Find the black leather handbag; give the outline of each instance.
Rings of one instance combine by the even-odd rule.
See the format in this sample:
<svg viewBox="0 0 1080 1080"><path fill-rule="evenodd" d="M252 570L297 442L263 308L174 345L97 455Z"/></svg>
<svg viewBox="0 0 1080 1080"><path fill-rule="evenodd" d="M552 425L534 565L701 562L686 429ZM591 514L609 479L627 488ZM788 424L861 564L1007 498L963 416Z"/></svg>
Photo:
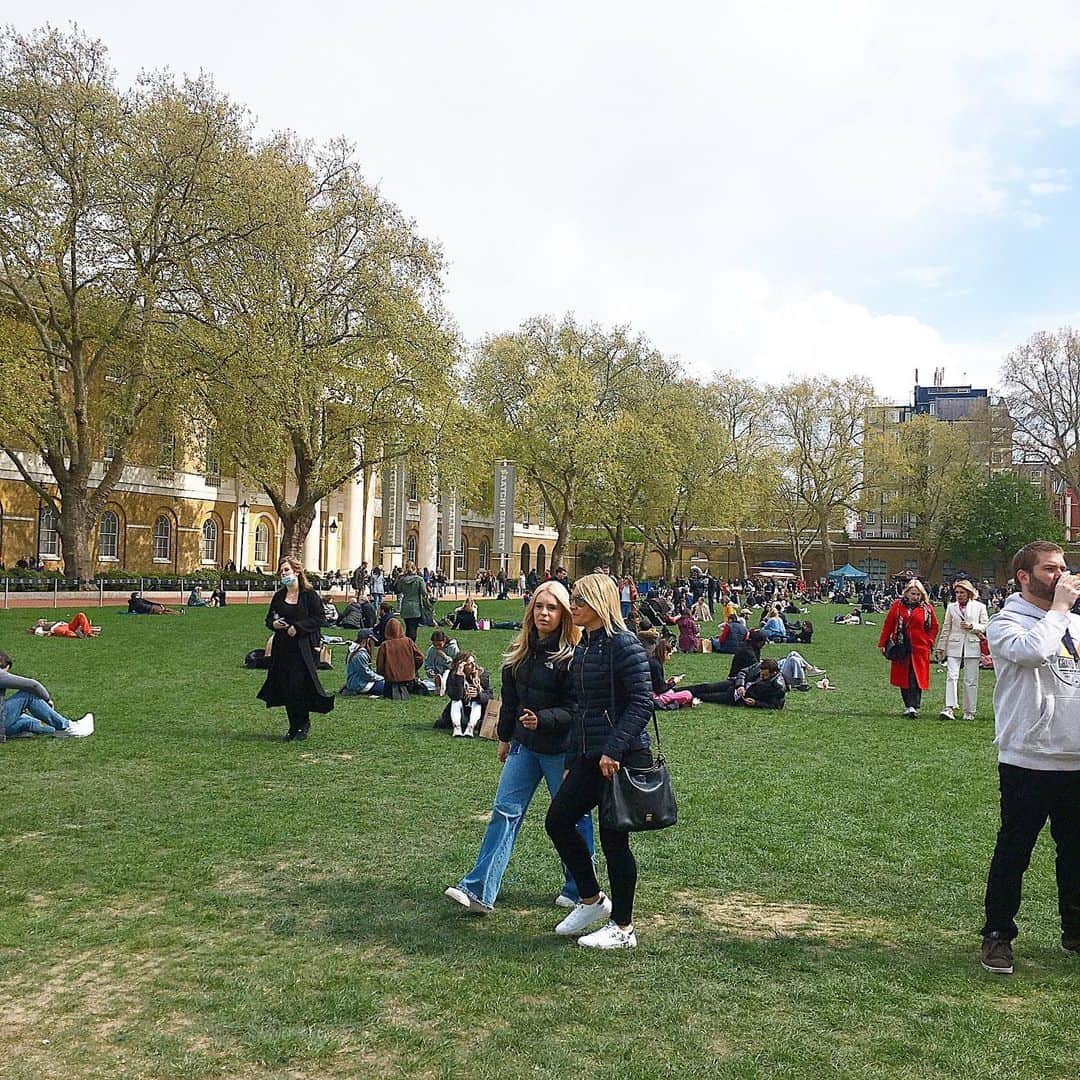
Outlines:
<svg viewBox="0 0 1080 1080"><path fill-rule="evenodd" d="M648 767L621 766L602 788L599 809L600 826L608 830L633 832L658 830L669 827L677 823L677 804L674 790L664 756L661 751L659 730L654 707L652 717L656 740L656 757ZM614 706L614 675L612 658L611 683L611 701Z"/></svg>
<svg viewBox="0 0 1080 1080"><path fill-rule="evenodd" d="M610 779L602 790L600 805L600 823L602 828L629 832L659 830L677 823L677 806L675 794L665 759L660 751L658 727L654 711L653 721L657 739L657 755L649 767L622 766Z"/></svg>
<svg viewBox="0 0 1080 1080"><path fill-rule="evenodd" d="M911 653L910 639L903 619L898 619L897 627L886 643L884 653L886 659L895 662L906 660L910 657Z"/></svg>

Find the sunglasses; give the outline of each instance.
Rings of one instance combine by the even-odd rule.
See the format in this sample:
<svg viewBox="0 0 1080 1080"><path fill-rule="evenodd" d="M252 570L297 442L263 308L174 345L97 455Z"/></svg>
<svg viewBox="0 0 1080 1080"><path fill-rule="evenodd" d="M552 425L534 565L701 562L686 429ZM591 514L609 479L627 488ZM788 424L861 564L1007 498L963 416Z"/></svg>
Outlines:
<svg viewBox="0 0 1080 1080"><path fill-rule="evenodd" d="M570 606L589 606L581 594L577 593L573 593L570 597Z"/></svg>

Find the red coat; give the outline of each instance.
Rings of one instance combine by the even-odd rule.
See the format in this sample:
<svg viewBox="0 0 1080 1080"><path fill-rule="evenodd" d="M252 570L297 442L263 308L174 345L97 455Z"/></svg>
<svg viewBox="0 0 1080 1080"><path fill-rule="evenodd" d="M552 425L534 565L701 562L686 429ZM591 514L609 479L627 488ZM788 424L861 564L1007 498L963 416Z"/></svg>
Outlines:
<svg viewBox="0 0 1080 1080"><path fill-rule="evenodd" d="M907 609L899 598L891 606L886 616L879 639L879 648L884 647L896 628L898 619L903 618L911 646L910 663L919 689L929 690L931 649L938 633L938 620L933 605L925 604L913 609ZM909 688L908 660L891 662L890 684L902 688ZM926 620L927 612L930 617L928 630Z"/></svg>

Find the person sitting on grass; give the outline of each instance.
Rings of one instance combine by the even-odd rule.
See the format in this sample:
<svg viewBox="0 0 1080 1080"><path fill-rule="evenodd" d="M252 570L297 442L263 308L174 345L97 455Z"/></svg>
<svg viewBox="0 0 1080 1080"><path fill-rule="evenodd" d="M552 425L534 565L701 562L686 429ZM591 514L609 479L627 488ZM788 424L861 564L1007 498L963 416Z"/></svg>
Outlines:
<svg viewBox="0 0 1080 1080"><path fill-rule="evenodd" d="M11 674L12 660L7 653L0 650L0 732L4 739L41 734L75 737L84 737L93 733L94 725L93 713L88 712L77 721L71 721L55 710L51 695L43 685L35 680ZM8 690L14 691L10 697L5 697Z"/></svg>
<svg viewBox="0 0 1080 1080"><path fill-rule="evenodd" d="M166 605L156 601L151 601L143 597L141 593L137 591L130 594L128 605L128 614L151 615L171 615L184 614L185 608L171 608Z"/></svg>
<svg viewBox="0 0 1080 1080"><path fill-rule="evenodd" d="M459 653L455 659L447 679L447 694L449 700L437 726L450 726L454 737L475 737L482 720L485 707L492 699L488 673L476 661L471 653Z"/></svg>
<svg viewBox="0 0 1080 1080"><path fill-rule="evenodd" d="M451 668L453 659L457 656L460 650L456 640L452 639L442 630L435 630L431 635L431 645L425 657L424 666L426 674L436 687L436 694L441 696L446 688L446 678Z"/></svg>
<svg viewBox="0 0 1080 1080"><path fill-rule="evenodd" d="M51 636L67 638L80 638L95 637L101 634L101 628L92 626L87 616L80 611L69 622L40 619L36 621L34 625L28 628L28 633L38 636Z"/></svg>
<svg viewBox="0 0 1080 1080"><path fill-rule="evenodd" d="M324 616L323 621L323 626L333 626L338 624L339 613L330 593L326 593L322 598Z"/></svg>
<svg viewBox="0 0 1080 1080"><path fill-rule="evenodd" d="M736 653L745 640L749 632L746 625L736 612L728 616L727 621L721 626L716 638L712 639L713 652L717 653L732 654Z"/></svg>
<svg viewBox="0 0 1080 1080"><path fill-rule="evenodd" d="M766 657L757 668L751 667L739 672L734 678L711 684L699 684L689 687L688 691L701 701L707 703L760 708L778 710L784 707L787 687L776 660Z"/></svg>
<svg viewBox="0 0 1080 1080"><path fill-rule="evenodd" d="M374 639L376 644L380 645L385 641L387 626L396 619L393 600L383 600L380 605L378 619L374 627Z"/></svg>
<svg viewBox="0 0 1080 1080"><path fill-rule="evenodd" d="M384 696L391 699L404 701L409 699L409 690L424 659L414 641L405 635L403 624L398 619L391 619L386 623L385 638L378 651L375 671L385 679Z"/></svg>
<svg viewBox="0 0 1080 1080"><path fill-rule="evenodd" d="M195 585L192 589L187 600L187 607L206 607L210 606L208 602L203 596L201 586Z"/></svg>
<svg viewBox="0 0 1080 1080"><path fill-rule="evenodd" d="M460 608L455 610L451 628L455 630L473 631L478 629L477 620L478 614L475 603L472 597L467 597Z"/></svg>
<svg viewBox="0 0 1080 1080"><path fill-rule="evenodd" d="M848 614L839 614L835 616L833 620L834 624L843 625L860 625L862 622L862 611L858 608L852 608Z"/></svg>
<svg viewBox="0 0 1080 1080"><path fill-rule="evenodd" d="M710 609L706 595L703 593L696 598L691 608L691 615L697 622L702 623L712 621L712 613Z"/></svg>
<svg viewBox="0 0 1080 1080"><path fill-rule="evenodd" d="M649 666L653 700L655 708L667 710L690 707L699 703L689 691L678 689L678 684L683 680L683 675L666 677L664 670L664 665L672 650L671 642L667 639L659 639L649 659Z"/></svg>
<svg viewBox="0 0 1080 1080"><path fill-rule="evenodd" d="M375 697L382 696L385 691L385 680L372 665L371 660L373 646L373 635L371 630L361 630L357 635L356 640L350 647L346 662L346 682L338 694L344 696L369 695Z"/></svg>
<svg viewBox="0 0 1080 1080"><path fill-rule="evenodd" d="M770 607L767 611L766 617L761 628L767 640L774 643L786 643L788 639L788 629L781 615L776 607Z"/></svg>
<svg viewBox="0 0 1080 1080"><path fill-rule="evenodd" d="M741 671L760 662L761 652L766 642L763 632L759 629L751 630L746 638L733 655L728 677L733 678Z"/></svg>

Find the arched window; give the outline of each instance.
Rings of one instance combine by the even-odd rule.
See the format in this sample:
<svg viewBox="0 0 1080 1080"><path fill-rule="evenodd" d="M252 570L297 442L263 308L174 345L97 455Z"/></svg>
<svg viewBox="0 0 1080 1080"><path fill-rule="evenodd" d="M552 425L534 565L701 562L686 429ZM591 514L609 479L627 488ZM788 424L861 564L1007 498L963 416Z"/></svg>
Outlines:
<svg viewBox="0 0 1080 1080"><path fill-rule="evenodd" d="M210 516L202 525L202 562L216 565L218 557L218 548L219 532L218 525L215 519Z"/></svg>
<svg viewBox="0 0 1080 1080"><path fill-rule="evenodd" d="M101 516L99 524L99 560L118 560L119 540L119 522L118 515L110 510L105 510Z"/></svg>
<svg viewBox="0 0 1080 1080"><path fill-rule="evenodd" d="M406 545L406 561L415 563L417 556L417 538L415 534L409 534Z"/></svg>
<svg viewBox="0 0 1080 1080"><path fill-rule="evenodd" d="M60 553L60 542L57 515L51 506L46 505L41 507L39 514L38 547L39 557L58 558Z"/></svg>
<svg viewBox="0 0 1080 1080"><path fill-rule="evenodd" d="M530 569L531 550L529 544L526 543L521 545L520 554L520 568L522 573L528 573Z"/></svg>
<svg viewBox="0 0 1080 1080"><path fill-rule="evenodd" d="M480 570L487 570L489 567L489 544L486 538L481 540L478 551L479 567Z"/></svg>
<svg viewBox="0 0 1080 1080"><path fill-rule="evenodd" d="M541 575L545 572L546 566L546 547L542 544L537 547L536 564L537 573Z"/></svg>
<svg viewBox="0 0 1080 1080"><path fill-rule="evenodd" d="M168 516L162 515L155 520L153 532L154 562L170 561L172 545L172 526Z"/></svg>
<svg viewBox="0 0 1080 1080"><path fill-rule="evenodd" d="M256 565L263 565L269 562L270 535L268 526L264 521L260 521L255 528L254 539L254 561Z"/></svg>
<svg viewBox="0 0 1080 1080"><path fill-rule="evenodd" d="M459 545L455 553L455 572L461 572L465 571L466 565L467 540L464 534L462 534Z"/></svg>

